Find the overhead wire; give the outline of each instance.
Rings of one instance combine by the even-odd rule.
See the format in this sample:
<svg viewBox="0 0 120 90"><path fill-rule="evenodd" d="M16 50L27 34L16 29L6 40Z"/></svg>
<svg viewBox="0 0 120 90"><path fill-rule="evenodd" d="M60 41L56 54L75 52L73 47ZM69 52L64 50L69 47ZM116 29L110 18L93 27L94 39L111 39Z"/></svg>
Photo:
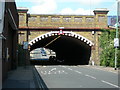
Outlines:
<svg viewBox="0 0 120 90"><path fill-rule="evenodd" d="M48 46L59 38L62 36L59 36L57 37L45 45L44 48Z"/></svg>

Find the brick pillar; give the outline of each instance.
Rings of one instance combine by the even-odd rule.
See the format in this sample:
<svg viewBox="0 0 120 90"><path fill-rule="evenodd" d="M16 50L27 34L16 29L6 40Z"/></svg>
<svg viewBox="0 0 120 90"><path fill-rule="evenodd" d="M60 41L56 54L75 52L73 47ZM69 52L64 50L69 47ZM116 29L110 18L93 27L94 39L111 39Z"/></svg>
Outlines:
<svg viewBox="0 0 120 90"><path fill-rule="evenodd" d="M92 41L94 44L94 46L92 46L91 53L91 57L90 64L92 60L93 61L95 62L95 65L100 65L100 58L99 53L100 55L99 46L99 35L102 33L100 32L95 32L93 35L93 41Z"/></svg>
<svg viewBox="0 0 120 90"><path fill-rule="evenodd" d="M96 38L96 32L94 30L94 33L92 35L93 41L92 41L94 44L95 45L91 47L91 56L90 60L91 58L90 62L90 64L93 60L96 66L97 65L97 61L96 57L97 59L96 51L97 53L96 48L96 43L97 45Z"/></svg>
<svg viewBox="0 0 120 90"><path fill-rule="evenodd" d="M27 15L28 9L26 8L18 8L17 11L18 9L19 19L19 27L27 27L28 19L28 13Z"/></svg>
<svg viewBox="0 0 120 90"><path fill-rule="evenodd" d="M101 9L97 9L93 11L95 15L96 21L95 20L96 24L96 27L98 27L102 29L103 28L107 28L108 24L107 23L107 13L110 11L105 8L99 8Z"/></svg>

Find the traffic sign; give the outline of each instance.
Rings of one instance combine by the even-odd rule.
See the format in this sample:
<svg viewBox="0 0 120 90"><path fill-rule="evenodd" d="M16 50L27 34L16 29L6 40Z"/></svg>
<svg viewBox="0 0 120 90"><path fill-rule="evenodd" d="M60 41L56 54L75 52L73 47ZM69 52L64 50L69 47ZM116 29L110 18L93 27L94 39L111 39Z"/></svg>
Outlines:
<svg viewBox="0 0 120 90"><path fill-rule="evenodd" d="M58 35L64 34L61 28L58 34L60 34Z"/></svg>
<svg viewBox="0 0 120 90"><path fill-rule="evenodd" d="M119 47L119 38L114 38L114 46L115 48Z"/></svg>
<svg viewBox="0 0 120 90"><path fill-rule="evenodd" d="M28 42L24 41L23 44L23 49L28 49Z"/></svg>

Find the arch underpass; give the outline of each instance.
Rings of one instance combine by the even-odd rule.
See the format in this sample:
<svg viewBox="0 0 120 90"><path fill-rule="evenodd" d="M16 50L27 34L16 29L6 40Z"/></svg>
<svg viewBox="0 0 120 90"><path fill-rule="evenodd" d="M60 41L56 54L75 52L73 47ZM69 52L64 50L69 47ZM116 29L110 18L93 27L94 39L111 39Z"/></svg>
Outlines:
<svg viewBox="0 0 120 90"><path fill-rule="evenodd" d="M37 37L31 41L29 43L30 47L30 51L34 50L34 49L42 47L51 49L52 50L56 52L56 56L57 60L64 60L64 62L60 64L75 65L87 65L89 62L91 54L91 48L94 44L91 41L80 35L72 32L67 31L63 31L62 35L61 33L60 35L59 31L53 31L55 32L51 32L38 36L40 37Z"/></svg>

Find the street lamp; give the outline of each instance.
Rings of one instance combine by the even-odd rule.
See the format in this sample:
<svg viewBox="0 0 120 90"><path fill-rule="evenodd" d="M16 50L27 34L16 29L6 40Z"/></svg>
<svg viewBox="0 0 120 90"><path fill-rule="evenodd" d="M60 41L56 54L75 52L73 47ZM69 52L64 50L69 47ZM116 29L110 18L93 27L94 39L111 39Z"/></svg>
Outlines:
<svg viewBox="0 0 120 90"><path fill-rule="evenodd" d="M116 25L116 38L114 40L115 53L115 70L117 70L117 58L118 50L117 50L119 46L119 40L118 36L119 38L118 33L118 22L119 12L119 8L120 0L117 0L117 12Z"/></svg>

